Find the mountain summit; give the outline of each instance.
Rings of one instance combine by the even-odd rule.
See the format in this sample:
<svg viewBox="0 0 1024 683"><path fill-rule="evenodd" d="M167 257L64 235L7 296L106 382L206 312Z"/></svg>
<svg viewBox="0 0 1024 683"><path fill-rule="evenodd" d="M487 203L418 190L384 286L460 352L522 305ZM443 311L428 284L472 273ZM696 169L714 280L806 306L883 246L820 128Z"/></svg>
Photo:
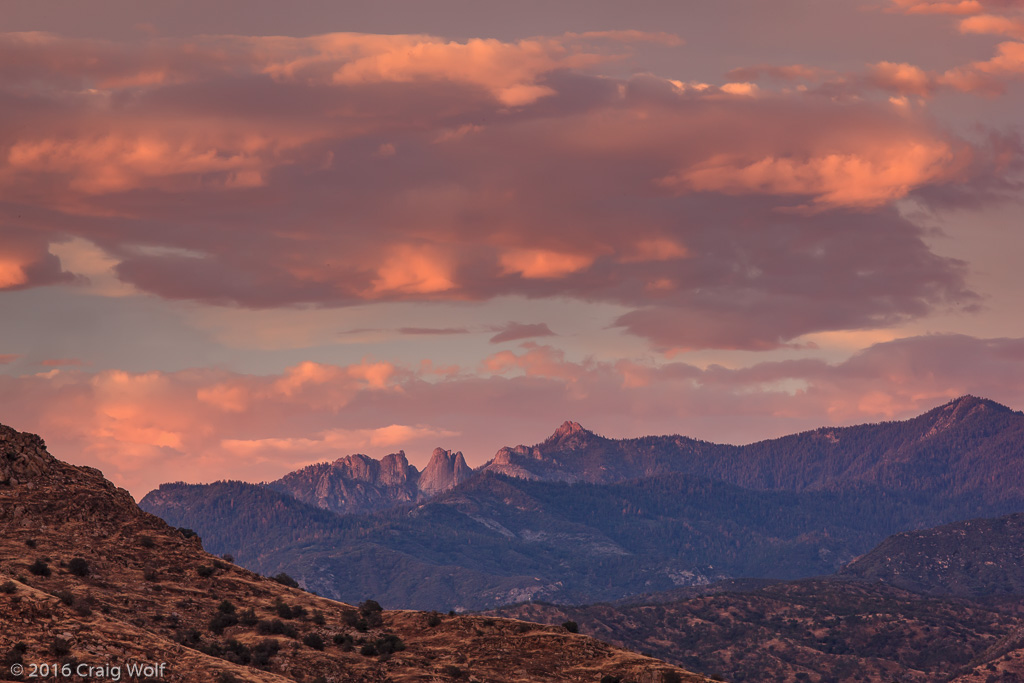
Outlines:
<svg viewBox="0 0 1024 683"><path fill-rule="evenodd" d="M593 433L581 426L578 422L572 421L565 421L562 425L557 428L553 433L545 442L559 441L567 437L583 434L593 435Z"/></svg>
<svg viewBox="0 0 1024 683"><path fill-rule="evenodd" d="M420 475L418 487L423 494L429 496L448 490L467 480L472 474L472 470L467 464L462 453L436 448L433 452L430 460Z"/></svg>

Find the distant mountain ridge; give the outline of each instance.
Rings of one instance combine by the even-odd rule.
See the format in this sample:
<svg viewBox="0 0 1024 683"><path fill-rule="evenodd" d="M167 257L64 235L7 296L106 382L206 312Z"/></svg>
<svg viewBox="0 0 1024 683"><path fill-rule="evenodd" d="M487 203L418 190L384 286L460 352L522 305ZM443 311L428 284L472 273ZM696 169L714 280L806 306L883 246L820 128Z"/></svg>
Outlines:
<svg viewBox="0 0 1024 683"><path fill-rule="evenodd" d="M334 461L310 465L266 485L303 502L341 514L374 512L396 506L420 503L470 480L474 473L494 473L520 479L554 482L609 484L677 473L722 481L757 490L826 490L864 484L883 488L973 495L990 487L989 481L1000 480L999 499L1024 498L1024 468L993 455L1011 452L1024 464L1024 414L986 399L966 395L910 420L842 427L827 427L742 446L718 444L677 435L614 439L598 435L574 421L566 421L541 443L500 448L493 458L475 470L469 467L461 452L436 448L422 472L409 463L404 450L377 459L361 454L346 455Z"/></svg>
<svg viewBox="0 0 1024 683"><path fill-rule="evenodd" d="M826 427L742 446L721 445L676 435L617 439L601 437L573 422L566 422L545 441L534 446L504 447L481 469L515 477L553 481L607 483L663 475L671 472L695 475L761 490L822 490L859 483L912 490L942 489L960 493L988 487L990 479L1000 478L1002 494L1024 498L1024 456L1024 414L987 399L965 395L912 419L845 427ZM1012 452L1016 459L1009 463L992 456Z"/></svg>
<svg viewBox="0 0 1024 683"><path fill-rule="evenodd" d="M231 552L262 572L286 571L321 593L343 599L371 593L396 606L479 609L527 599L585 602L621 598L729 578L791 579L832 573L891 534L963 520L1024 511L1024 414L969 395L905 421L815 430L744 446L719 445L678 436L608 439L568 421L540 444L501 449L495 458L471 474L457 453L435 451L440 492L430 496L420 487L428 466L412 489L408 473L404 482L360 458L325 466L319 477L299 478L296 495L265 486L220 483L213 485L165 485L142 500L142 507L178 525L196 528L217 552ZM315 498L301 498L305 490L330 494L330 476L339 471L352 492L350 465L365 466L374 486L385 484L401 494L377 499L383 507L362 516L323 517L330 508ZM352 508L368 504L349 492Z"/></svg>

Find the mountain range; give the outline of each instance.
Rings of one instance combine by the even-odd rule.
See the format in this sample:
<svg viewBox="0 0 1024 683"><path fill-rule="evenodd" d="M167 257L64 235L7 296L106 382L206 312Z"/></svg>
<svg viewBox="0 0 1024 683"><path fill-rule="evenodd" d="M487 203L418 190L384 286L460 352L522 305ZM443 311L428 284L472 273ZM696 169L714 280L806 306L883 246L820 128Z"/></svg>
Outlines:
<svg viewBox="0 0 1024 683"><path fill-rule="evenodd" d="M0 680L15 681L42 679L168 681L175 683L365 683L443 681L514 683L620 680L638 683L696 683L705 679L669 664L607 645L566 626L544 626L510 619L385 610L367 598L356 605L341 604L300 590L288 575L267 578L204 551L194 532L173 527L140 509L125 490L116 488L95 469L68 465L49 455L41 438L0 426Z"/></svg>
<svg viewBox="0 0 1024 683"><path fill-rule="evenodd" d="M213 551L233 553L243 565L264 573L288 572L317 593L347 601L370 593L387 605L434 609L485 609L529 599L576 603L610 600L737 577L792 579L832 573L893 533L1024 510L1024 414L988 400L966 396L907 421L815 430L746 446L719 445L678 436L607 439L568 421L539 445L502 448L491 461L470 474L459 456L439 449L432 460L445 475L433 496L406 488L402 498L367 493L396 485L380 472L400 472L404 457L391 456L387 467L360 455L364 488L355 487L350 458L302 470L266 486L225 481L207 485L167 484L143 498L139 505L176 525L195 529Z"/></svg>

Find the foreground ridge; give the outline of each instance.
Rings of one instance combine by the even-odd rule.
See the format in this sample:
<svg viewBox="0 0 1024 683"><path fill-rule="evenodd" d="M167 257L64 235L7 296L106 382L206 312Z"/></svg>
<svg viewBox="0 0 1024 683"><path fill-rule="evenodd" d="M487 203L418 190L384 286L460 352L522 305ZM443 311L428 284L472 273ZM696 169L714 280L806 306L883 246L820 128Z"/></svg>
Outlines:
<svg viewBox="0 0 1024 683"><path fill-rule="evenodd" d="M56 663L76 673L118 670L125 676L129 665L158 667L141 675L160 680L205 683L211 681L307 681L354 682L475 680L481 683L519 681L596 681L606 674L641 683L706 680L660 661L619 649L560 626L548 627L516 620L444 615L404 610L384 611L372 600L355 607L297 590L286 575L270 580L203 552L199 538L187 530L175 529L137 507L128 492L114 486L96 469L68 465L50 456L41 438L0 425L0 671L11 680L27 680L33 664Z"/></svg>

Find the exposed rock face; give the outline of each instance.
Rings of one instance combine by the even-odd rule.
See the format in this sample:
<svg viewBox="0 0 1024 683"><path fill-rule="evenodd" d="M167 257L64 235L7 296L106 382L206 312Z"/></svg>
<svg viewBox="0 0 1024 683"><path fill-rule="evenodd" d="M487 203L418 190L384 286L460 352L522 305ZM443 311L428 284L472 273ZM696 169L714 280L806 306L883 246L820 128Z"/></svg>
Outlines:
<svg viewBox="0 0 1024 683"><path fill-rule="evenodd" d="M419 490L427 497L451 489L469 478L472 474L472 470L466 463L462 452L454 452L437 447L433 452L430 461L421 474L419 481Z"/></svg>
<svg viewBox="0 0 1024 683"><path fill-rule="evenodd" d="M55 460L47 453L42 439L35 435L22 433L0 424L0 485L14 485L25 483L51 469Z"/></svg>
<svg viewBox="0 0 1024 683"><path fill-rule="evenodd" d="M268 485L305 503L343 514L367 513L403 504L420 502L432 496L450 489L468 479L473 472L466 462L462 453L436 448L422 473L408 461L404 451L387 455L379 461L366 455L356 454L343 457L331 463L316 464L291 473Z"/></svg>
<svg viewBox="0 0 1024 683"><path fill-rule="evenodd" d="M269 485L273 488L288 494L299 500L321 508L344 514L374 511L399 504L415 502L420 498L417 484L420 475L417 469L409 464L403 451L388 455L379 461L363 454L345 456L331 463L316 464L291 473Z"/></svg>
<svg viewBox="0 0 1024 683"><path fill-rule="evenodd" d="M106 481L97 469L70 466L49 456L39 438L0 427L0 679L23 680L15 665L51 664L77 671L80 665L97 668L118 665L121 680L141 678L128 673L128 663L167 663L154 678L172 683L206 683L220 680L277 683L323 679L338 683L405 682L453 679L457 676L486 683L525 683L593 680L597 672L645 683L706 680L657 660L625 651L564 629L503 619L437 616L411 611L366 611L359 630L354 625L361 618L354 607L288 587L205 553L200 542L139 509L127 492ZM388 657L367 656L355 642L403 644ZM370 472L374 466L357 459L349 463Z"/></svg>

